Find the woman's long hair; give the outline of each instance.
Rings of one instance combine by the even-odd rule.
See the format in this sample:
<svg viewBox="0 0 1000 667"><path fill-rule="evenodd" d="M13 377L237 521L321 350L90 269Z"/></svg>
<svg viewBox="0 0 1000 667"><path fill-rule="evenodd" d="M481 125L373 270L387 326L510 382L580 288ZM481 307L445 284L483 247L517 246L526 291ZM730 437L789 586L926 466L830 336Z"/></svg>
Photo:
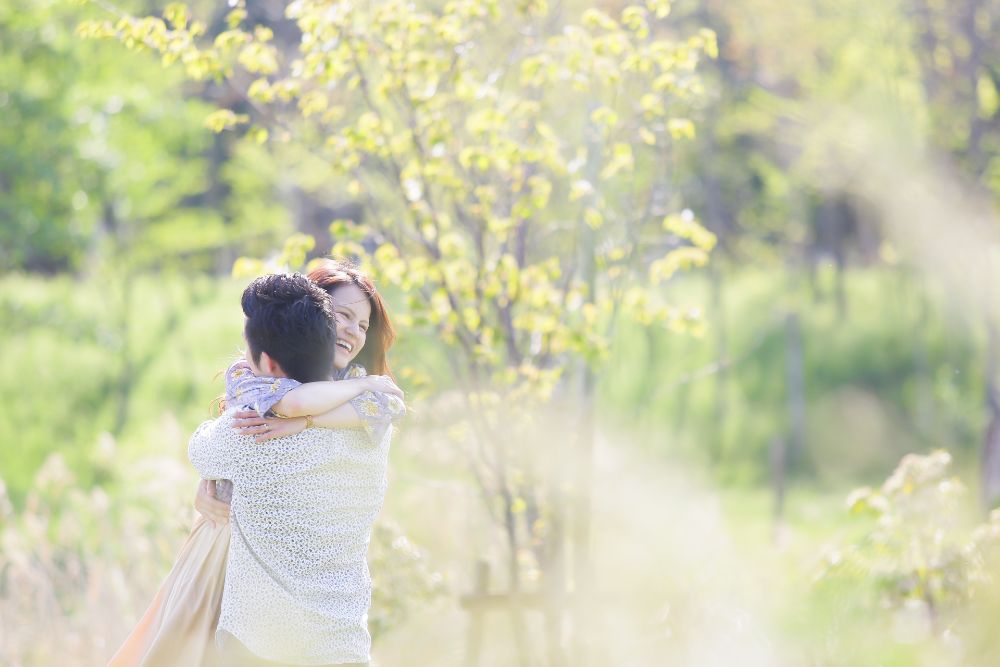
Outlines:
<svg viewBox="0 0 1000 667"><path fill-rule="evenodd" d="M308 274L308 278L332 295L339 286L354 285L367 295L371 308L371 314L365 344L353 362L362 365L369 374L386 375L392 376L387 359L387 353L395 341L396 335L383 300L371 279L354 266L342 261L327 260Z"/></svg>

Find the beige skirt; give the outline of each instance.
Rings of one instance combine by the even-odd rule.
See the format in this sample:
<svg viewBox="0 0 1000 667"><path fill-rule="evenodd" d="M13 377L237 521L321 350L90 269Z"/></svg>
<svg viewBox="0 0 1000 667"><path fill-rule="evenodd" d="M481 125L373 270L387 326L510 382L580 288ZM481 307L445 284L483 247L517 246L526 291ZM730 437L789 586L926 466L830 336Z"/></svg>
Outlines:
<svg viewBox="0 0 1000 667"><path fill-rule="evenodd" d="M216 527L200 516L183 546L176 562L148 609L110 662L109 667L151 667L198 666L212 663L217 659L214 638L219 616L230 536L229 523Z"/></svg>

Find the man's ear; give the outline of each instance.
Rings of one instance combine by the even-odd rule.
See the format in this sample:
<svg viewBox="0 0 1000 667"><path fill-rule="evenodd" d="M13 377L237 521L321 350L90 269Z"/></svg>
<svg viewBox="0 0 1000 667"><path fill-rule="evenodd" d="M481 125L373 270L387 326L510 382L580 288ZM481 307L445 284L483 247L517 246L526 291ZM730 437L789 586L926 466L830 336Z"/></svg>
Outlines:
<svg viewBox="0 0 1000 667"><path fill-rule="evenodd" d="M269 356L266 352L262 351L260 355L260 359L258 365L263 375L270 377L286 377L286 374L281 367L279 363Z"/></svg>

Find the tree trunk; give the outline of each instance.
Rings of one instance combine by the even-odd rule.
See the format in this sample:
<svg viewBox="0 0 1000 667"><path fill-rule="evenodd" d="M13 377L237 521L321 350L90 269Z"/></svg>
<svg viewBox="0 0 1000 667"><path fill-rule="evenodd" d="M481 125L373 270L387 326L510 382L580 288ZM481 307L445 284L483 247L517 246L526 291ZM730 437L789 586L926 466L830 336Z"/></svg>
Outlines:
<svg viewBox="0 0 1000 667"><path fill-rule="evenodd" d="M580 417L576 436L577 444L573 464L574 506L571 519L572 543L572 576L575 596L572 651L571 662L575 667L585 667L599 662L593 652L600 647L593 641L592 612L593 572L591 558L591 537L592 473L595 439L595 424L593 419L595 379L591 366L586 360L580 363ZM596 235L593 229L580 218L581 242L578 252L580 270L590 300L594 299L596 288ZM601 158L597 128L589 127L587 174L591 182L597 182Z"/></svg>
<svg viewBox="0 0 1000 667"><path fill-rule="evenodd" d="M983 506L988 509L994 506L1000 498L1000 387L997 382L998 355L1000 355L1000 335L995 324L992 320L987 323L988 338L987 343L986 388L986 407L988 415L988 423L983 450L982 463L982 483L981 494Z"/></svg>
<svg viewBox="0 0 1000 667"><path fill-rule="evenodd" d="M915 363L918 380L918 390L916 410L916 422L921 435L927 440L933 443L936 439L936 421L933 388L933 380L926 338L930 316L930 306L927 294L920 288L918 295L918 316L916 326L913 334Z"/></svg>
<svg viewBox="0 0 1000 667"><path fill-rule="evenodd" d="M786 370L789 444L787 458L788 463L793 467L801 464L803 457L805 445L806 408L805 397L804 365L801 326L797 312L786 315Z"/></svg>
<svg viewBox="0 0 1000 667"><path fill-rule="evenodd" d="M721 272L714 265L710 272L711 288L711 297L715 338L715 357L719 366L718 370L715 374L715 394L713 399L712 450L712 463L716 464L723 458L725 446L725 423L727 380L728 350L727 334L722 289L722 279Z"/></svg>

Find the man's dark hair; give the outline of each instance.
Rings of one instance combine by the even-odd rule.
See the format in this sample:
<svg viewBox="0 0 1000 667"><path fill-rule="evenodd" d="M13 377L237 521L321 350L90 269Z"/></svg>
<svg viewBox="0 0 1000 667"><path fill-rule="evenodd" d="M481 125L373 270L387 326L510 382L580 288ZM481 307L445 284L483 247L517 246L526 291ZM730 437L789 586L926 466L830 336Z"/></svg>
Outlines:
<svg viewBox="0 0 1000 667"><path fill-rule="evenodd" d="M246 316L245 334L250 353L255 364L259 364L261 353L265 352L278 363L288 376L302 383L329 379L333 371L336 336L335 318L329 294L300 273L267 275L257 278L244 290L241 302L243 311Z"/></svg>

